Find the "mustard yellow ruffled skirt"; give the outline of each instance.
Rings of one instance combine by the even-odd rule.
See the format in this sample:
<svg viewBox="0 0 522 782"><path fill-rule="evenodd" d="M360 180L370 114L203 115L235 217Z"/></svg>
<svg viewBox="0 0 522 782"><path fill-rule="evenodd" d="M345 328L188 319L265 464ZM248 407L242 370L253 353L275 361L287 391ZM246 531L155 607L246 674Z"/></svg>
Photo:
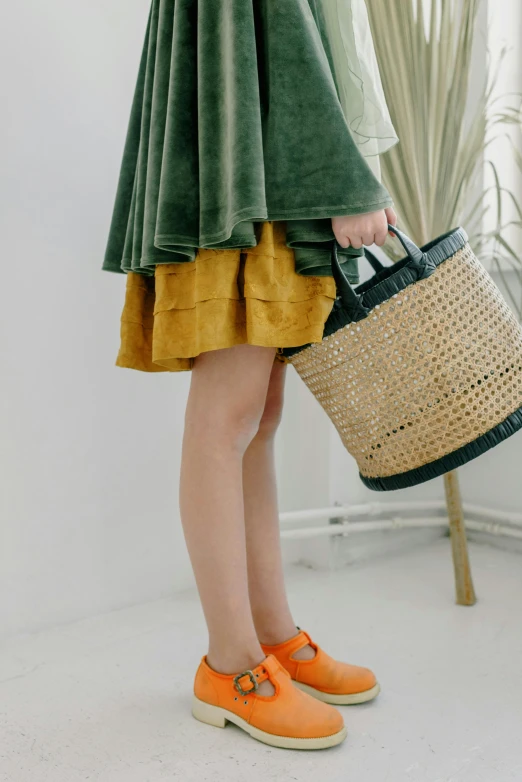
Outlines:
<svg viewBox="0 0 522 782"><path fill-rule="evenodd" d="M258 246L244 250L199 250L194 262L156 265L154 277L128 271L125 301L121 318L121 344L116 365L147 372L190 370L196 357L202 353L241 344L249 344L280 349L321 341L325 323L335 302L336 291L333 277L300 276L295 270L294 252L285 243L286 233L284 223L267 222L258 224Z"/></svg>

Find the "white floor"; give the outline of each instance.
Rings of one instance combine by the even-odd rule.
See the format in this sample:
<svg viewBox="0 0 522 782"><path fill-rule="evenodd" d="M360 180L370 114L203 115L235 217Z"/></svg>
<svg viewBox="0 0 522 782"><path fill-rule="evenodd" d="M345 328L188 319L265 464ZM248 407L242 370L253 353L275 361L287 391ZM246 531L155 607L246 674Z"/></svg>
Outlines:
<svg viewBox="0 0 522 782"><path fill-rule="evenodd" d="M158 782L166 779L187 782L248 782L297 780L301 782L505 782L522 778L522 556L477 545L471 549L479 603L471 610L454 606L449 545L446 539L426 548L331 573L294 568L288 578L296 622L308 629L328 651L347 660L375 667L384 691L374 704L343 709L350 736L343 746L314 754L271 749L254 741L232 725L222 730L199 724L189 714L193 673L205 646L205 633L195 594L189 592L168 600L116 612L30 637L15 639L0 649L0 781L5 782L73 782Z"/></svg>

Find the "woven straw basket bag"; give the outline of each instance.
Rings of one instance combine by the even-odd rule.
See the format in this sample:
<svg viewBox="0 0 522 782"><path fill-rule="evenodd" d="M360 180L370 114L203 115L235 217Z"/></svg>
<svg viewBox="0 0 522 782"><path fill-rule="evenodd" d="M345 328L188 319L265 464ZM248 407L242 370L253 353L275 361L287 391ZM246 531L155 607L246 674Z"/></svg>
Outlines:
<svg viewBox="0 0 522 782"><path fill-rule="evenodd" d="M503 441L522 427L522 328L489 275L473 254L465 231L459 228L419 249L405 234L390 226L408 254L405 259L387 268L369 254L376 276L353 290L340 267L335 245L331 261L338 294L321 343L283 351L331 419L348 451L356 458L363 483L371 489L382 491L413 486L457 468Z"/></svg>

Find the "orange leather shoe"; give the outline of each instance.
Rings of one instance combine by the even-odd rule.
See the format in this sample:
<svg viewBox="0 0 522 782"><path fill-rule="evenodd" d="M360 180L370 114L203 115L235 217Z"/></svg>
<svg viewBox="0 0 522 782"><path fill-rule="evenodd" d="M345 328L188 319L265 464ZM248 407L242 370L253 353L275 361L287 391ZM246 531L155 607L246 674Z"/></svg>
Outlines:
<svg viewBox="0 0 522 782"><path fill-rule="evenodd" d="M307 633L297 628L299 633L285 642L275 646L262 645L264 652L277 658L289 673L295 684L303 691L326 703L340 705L356 705L373 699L380 693L380 688L373 673L368 669L336 661L315 644ZM315 657L309 660L298 660L294 658L295 653L308 644L316 651Z"/></svg>
<svg viewBox="0 0 522 782"><path fill-rule="evenodd" d="M213 670L203 658L196 674L192 715L198 720L217 727L225 727L228 721L234 723L256 739L272 746L293 749L322 749L337 745L346 738L347 732L341 715L337 710L312 698L292 685L291 677L274 656L269 656L253 670L246 671L236 676L221 674ZM258 685L268 678L276 692L269 697L257 694Z"/></svg>

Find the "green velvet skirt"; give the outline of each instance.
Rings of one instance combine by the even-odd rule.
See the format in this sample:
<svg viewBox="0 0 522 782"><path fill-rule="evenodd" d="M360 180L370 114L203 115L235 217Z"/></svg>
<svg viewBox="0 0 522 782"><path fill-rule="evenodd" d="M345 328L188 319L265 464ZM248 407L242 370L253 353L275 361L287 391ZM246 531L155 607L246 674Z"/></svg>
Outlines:
<svg viewBox="0 0 522 782"><path fill-rule="evenodd" d="M391 199L358 150L344 118L334 78L329 45L319 0L153 0L130 120L104 266L104 270L153 274L158 264L194 261L198 248L248 248L256 245L256 221L286 221L286 244L295 250L296 272L311 275L330 275L331 217L375 211L391 205ZM343 251L345 270L356 281L358 250Z"/></svg>

